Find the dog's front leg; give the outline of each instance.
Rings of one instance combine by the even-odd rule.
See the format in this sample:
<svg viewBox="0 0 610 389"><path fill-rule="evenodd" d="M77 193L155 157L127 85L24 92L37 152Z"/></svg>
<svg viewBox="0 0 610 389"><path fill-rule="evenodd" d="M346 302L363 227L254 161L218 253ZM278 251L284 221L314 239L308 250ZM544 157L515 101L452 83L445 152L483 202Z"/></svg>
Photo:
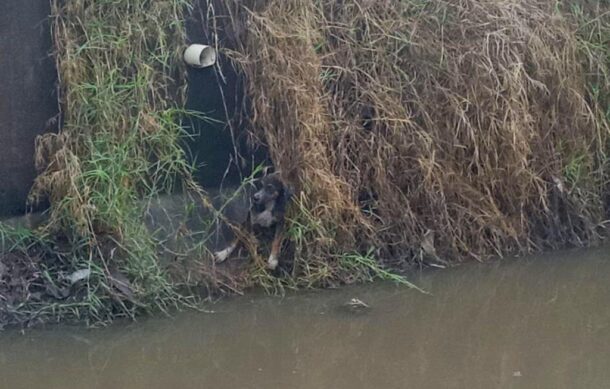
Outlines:
<svg viewBox="0 0 610 389"><path fill-rule="evenodd" d="M283 237L283 223L279 222L276 226L274 239L273 239L271 247L271 251L270 255L268 259L267 266L270 270L276 269L279 263L279 254L280 254Z"/></svg>
<svg viewBox="0 0 610 389"><path fill-rule="evenodd" d="M214 252L214 258L216 263L220 263L226 260L233 252L237 247L239 242L238 239L234 239L229 246L222 250Z"/></svg>

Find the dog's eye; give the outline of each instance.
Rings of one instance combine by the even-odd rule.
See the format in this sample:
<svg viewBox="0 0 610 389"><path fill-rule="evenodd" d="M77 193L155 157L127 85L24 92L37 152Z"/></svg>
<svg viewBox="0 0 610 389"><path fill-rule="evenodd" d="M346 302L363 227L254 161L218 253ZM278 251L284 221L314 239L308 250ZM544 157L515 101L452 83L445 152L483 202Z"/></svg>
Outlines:
<svg viewBox="0 0 610 389"><path fill-rule="evenodd" d="M271 185L267 185L266 188L266 190L270 192L274 191L274 187Z"/></svg>

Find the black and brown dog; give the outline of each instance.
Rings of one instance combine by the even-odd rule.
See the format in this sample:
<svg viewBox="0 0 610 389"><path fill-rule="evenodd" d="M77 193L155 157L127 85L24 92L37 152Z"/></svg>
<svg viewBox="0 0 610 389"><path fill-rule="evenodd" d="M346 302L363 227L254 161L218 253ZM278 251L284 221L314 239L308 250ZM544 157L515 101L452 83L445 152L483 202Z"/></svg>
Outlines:
<svg viewBox="0 0 610 389"><path fill-rule="evenodd" d="M285 213L292 194L280 178L278 172L266 175L260 180L258 189L251 197L251 203L248 218L250 226L249 230L252 231L257 228L270 229L274 228L275 230L270 253L267 263L268 268L273 270L279 265L279 256L283 238ZM239 246L240 240L235 236L227 247L214 253L214 257L217 263L225 261L235 250Z"/></svg>

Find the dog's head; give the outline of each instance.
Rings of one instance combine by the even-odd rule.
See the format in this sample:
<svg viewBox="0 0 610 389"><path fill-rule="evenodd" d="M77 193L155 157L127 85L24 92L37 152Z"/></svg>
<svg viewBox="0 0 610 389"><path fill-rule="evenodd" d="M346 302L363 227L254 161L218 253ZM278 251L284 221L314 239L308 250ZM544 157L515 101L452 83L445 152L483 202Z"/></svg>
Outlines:
<svg viewBox="0 0 610 389"><path fill-rule="evenodd" d="M264 176L260 181L260 186L258 190L252 195L252 200L254 204L258 206L262 206L276 201L285 197L286 193L286 189L278 174L274 173L269 175Z"/></svg>

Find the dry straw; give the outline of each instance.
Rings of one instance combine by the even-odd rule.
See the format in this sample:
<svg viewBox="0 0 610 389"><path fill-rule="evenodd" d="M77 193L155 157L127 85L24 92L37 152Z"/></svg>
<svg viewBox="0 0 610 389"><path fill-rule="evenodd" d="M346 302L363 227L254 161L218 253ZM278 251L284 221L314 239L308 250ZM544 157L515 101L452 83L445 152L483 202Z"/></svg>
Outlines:
<svg viewBox="0 0 610 389"><path fill-rule="evenodd" d="M599 2L562 4L552 1L512 0L402 1L370 0L340 1L269 0L213 2L209 23L247 85L249 103L247 111L253 143L268 145L273 162L300 191L299 206L292 223L297 265L308 278L317 271L324 279L340 278L343 252L364 252L372 246L381 262L398 267L421 260L458 261L572 245L583 246L596 241L606 214L608 123L609 7Z"/></svg>

